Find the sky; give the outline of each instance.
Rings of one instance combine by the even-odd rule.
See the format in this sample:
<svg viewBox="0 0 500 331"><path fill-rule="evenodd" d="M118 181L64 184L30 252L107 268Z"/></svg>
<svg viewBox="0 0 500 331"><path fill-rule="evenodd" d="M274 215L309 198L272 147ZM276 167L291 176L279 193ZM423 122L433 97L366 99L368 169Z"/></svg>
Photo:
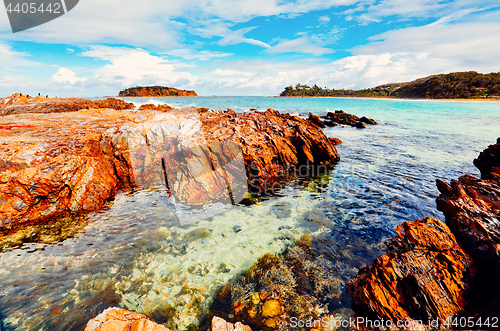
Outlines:
<svg viewBox="0 0 500 331"><path fill-rule="evenodd" d="M116 96L120 90L134 86L161 85L196 91L200 95L236 96L241 95L276 96L287 86L299 83L331 88L360 89L387 83L408 81L433 74L472 70L484 73L500 72L500 3L496 0L465 0L443 1L417 0L252 0L165 0L161 1L101 0L80 0L77 6L66 14L43 25L17 33L12 33L5 7L0 7L0 98L15 93L86 97L99 96Z"/></svg>

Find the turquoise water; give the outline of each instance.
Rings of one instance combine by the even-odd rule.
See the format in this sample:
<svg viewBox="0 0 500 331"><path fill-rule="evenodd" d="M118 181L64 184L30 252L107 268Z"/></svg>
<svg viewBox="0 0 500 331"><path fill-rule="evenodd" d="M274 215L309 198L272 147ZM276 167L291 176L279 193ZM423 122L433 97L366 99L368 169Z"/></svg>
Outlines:
<svg viewBox="0 0 500 331"><path fill-rule="evenodd" d="M436 190L435 179L440 178L448 181L466 173L480 175L471 163L477 155L500 136L500 103L487 102L419 101L396 100L248 97L187 97L183 98L122 98L138 105L146 103L165 103L177 107L190 105L218 109L230 108L236 111L271 108L294 114L321 114L338 109L360 116L372 117L380 124L363 130L347 127L326 128L324 132L345 142L337 148L342 159L331 172L311 183L302 184L289 183L280 195L248 207L237 207L209 219L182 227L175 216L175 209L162 189L120 194L105 210L89 215L87 222L75 236L53 244L28 243L0 252L0 319L4 330L82 330L87 321L108 306L119 306L144 313L180 331L198 323L198 318L206 312L217 290L249 267L266 252L278 253L292 244L304 233L327 235L335 240L348 259L338 276L342 281L354 277L359 268L384 252L383 242L392 236L398 223L428 216L444 219L435 207ZM332 309L350 308L345 301Z"/></svg>

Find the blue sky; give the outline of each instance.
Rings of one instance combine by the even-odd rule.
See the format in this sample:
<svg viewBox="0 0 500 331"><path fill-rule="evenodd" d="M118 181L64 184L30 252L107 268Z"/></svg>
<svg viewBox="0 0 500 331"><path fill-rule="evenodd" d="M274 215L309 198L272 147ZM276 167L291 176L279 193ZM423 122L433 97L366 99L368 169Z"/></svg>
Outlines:
<svg viewBox="0 0 500 331"><path fill-rule="evenodd" d="M193 89L200 95L277 95L287 86L299 83L316 84L333 88L364 88L390 82L407 81L432 74L472 70L486 73L500 71L500 5L497 0L474 1L470 0L444 1L414 0L312 0L306 1L254 0L192 0L180 1L80 0L79 4L64 16L32 29L12 34L5 9L0 8L0 98L15 92L64 96L93 96L116 95L123 88L139 85L165 85L185 89Z"/></svg>

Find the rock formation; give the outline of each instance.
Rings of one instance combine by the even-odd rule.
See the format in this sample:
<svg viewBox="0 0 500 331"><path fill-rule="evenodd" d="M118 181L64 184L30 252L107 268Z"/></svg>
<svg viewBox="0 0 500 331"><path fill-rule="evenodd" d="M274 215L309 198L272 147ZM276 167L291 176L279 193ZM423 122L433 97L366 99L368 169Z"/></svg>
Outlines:
<svg viewBox="0 0 500 331"><path fill-rule="evenodd" d="M112 307L105 310L93 319L88 322L84 331L132 331L130 330L139 331L170 331L169 329L152 321L145 315L119 308Z"/></svg>
<svg viewBox="0 0 500 331"><path fill-rule="evenodd" d="M172 110L165 113L145 110L133 112L95 109L39 115L31 112L31 108L23 108L26 114L0 116L0 228L11 228L21 224L34 224L81 212L97 210L116 195L118 191L139 186L165 185L165 167L172 181L170 189L176 190L176 197L189 204L206 203L227 191L227 181L235 181L244 186L237 178L247 177L252 187L260 189L263 194L269 193L268 186L287 177L289 168L303 164L316 165L331 165L340 159L335 148L324 134L306 120L269 110L264 113L224 113L220 111L189 111L184 113ZM211 171L203 171L195 175L188 173L180 165L187 160L212 167ZM183 180L175 181L179 173ZM165 158L165 153L173 156Z"/></svg>
<svg viewBox="0 0 500 331"><path fill-rule="evenodd" d="M339 125L349 125L353 127L360 128L366 128L366 124L375 125L378 123L374 120L364 116L360 118L354 115L346 113L341 110L337 110L334 112L328 112L326 116L320 116L324 120L321 122L320 118L314 115L310 114L309 116L309 120L320 127L324 127L326 126L331 127Z"/></svg>
<svg viewBox="0 0 500 331"><path fill-rule="evenodd" d="M347 284L347 290L352 296L354 302L363 313L375 319L390 319L395 325L398 321L413 320L422 321L426 324L436 319L443 323L465 307L464 294L475 272L475 268L469 255L464 252L446 225L437 219L426 218L412 222L405 222L397 227L398 235L391 240L388 245L388 253L373 261L372 265L360 269L358 276Z"/></svg>
<svg viewBox="0 0 500 331"><path fill-rule="evenodd" d="M235 324L228 322L223 319L216 316L214 316L211 323L211 331L251 331L251 329L249 326L245 325L240 322L236 322Z"/></svg>
<svg viewBox="0 0 500 331"><path fill-rule="evenodd" d="M491 146L481 153L474 163L481 172L481 179L468 175L463 176L449 184L438 179L437 186L441 194L436 200L438 209L443 212L446 218L446 225L439 221L430 218L405 223L397 227L398 235L390 241L387 254L374 261L372 265L361 269L355 279L349 282L347 286L360 315L393 320L419 320L425 323L437 318L441 323L457 316L474 316L477 322L479 317L487 318L500 309L498 281L500 273L500 137L496 144ZM484 325L473 325L480 328Z"/></svg>
<svg viewBox="0 0 500 331"><path fill-rule="evenodd" d="M119 97L159 97L182 96L197 96L196 91L180 90L175 88L159 86L149 86L145 87L139 86L141 87L135 87L126 89L119 92Z"/></svg>
<svg viewBox="0 0 500 331"><path fill-rule="evenodd" d="M446 218L446 222L464 248L482 268L500 277L500 137L496 144L483 151L474 162L481 172L481 179L468 175L463 176L449 184L441 180L437 180L437 185L441 194L437 199L438 210L442 211Z"/></svg>
<svg viewBox="0 0 500 331"><path fill-rule="evenodd" d="M139 110L151 110L164 111L168 111L174 108L164 104L157 105L151 104L144 104L139 107Z"/></svg>
<svg viewBox="0 0 500 331"><path fill-rule="evenodd" d="M92 101L87 99L71 98L48 98L40 96L34 97L35 98L17 93L0 100L0 116L5 115L32 113L48 113L71 112L78 111L84 109L95 109L106 108L120 110L131 109L135 108L134 104L125 102L121 100L110 98L103 100Z"/></svg>

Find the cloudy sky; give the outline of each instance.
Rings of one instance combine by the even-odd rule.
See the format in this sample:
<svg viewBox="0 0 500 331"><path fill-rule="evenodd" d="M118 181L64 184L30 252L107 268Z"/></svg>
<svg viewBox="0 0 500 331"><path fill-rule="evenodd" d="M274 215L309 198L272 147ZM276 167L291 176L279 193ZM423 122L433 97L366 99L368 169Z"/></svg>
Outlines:
<svg viewBox="0 0 500 331"><path fill-rule="evenodd" d="M123 88L139 85L165 85L185 89L193 89L200 95L278 95L285 86L305 83L334 88L363 88L391 82L407 81L432 74L473 70L484 73L500 71L500 3L496 0L466 0L442 1L420 0L210 0L165 0L161 1L101 0L80 0L79 4L65 15L48 23L22 32L12 33L5 8L0 8L0 98L16 92L65 96L93 96L116 95Z"/></svg>

